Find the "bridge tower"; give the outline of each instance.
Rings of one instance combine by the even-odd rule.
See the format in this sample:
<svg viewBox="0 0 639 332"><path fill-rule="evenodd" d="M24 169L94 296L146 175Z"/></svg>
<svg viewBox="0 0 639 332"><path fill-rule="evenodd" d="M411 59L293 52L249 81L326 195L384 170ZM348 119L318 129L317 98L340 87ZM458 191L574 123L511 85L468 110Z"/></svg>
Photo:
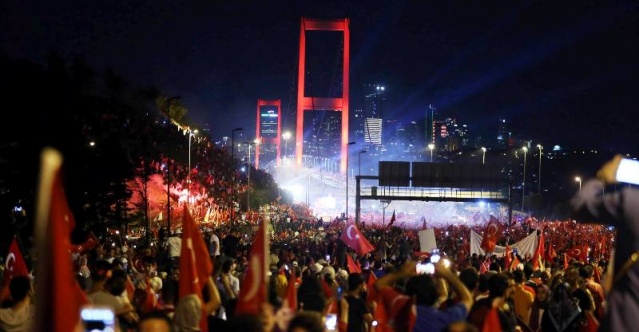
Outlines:
<svg viewBox="0 0 639 332"><path fill-rule="evenodd" d="M341 150L340 173L346 176L347 158L349 137L349 128L348 124L349 116L349 82L350 50L350 37L349 22L348 18L333 20L322 20L302 18L301 23L299 51L298 86L297 111L295 157L295 162L298 167L302 165L303 150L304 122L304 111L322 110L341 111L342 115L341 132ZM306 37L306 31L313 31L343 31L343 76L342 95L340 98L314 96L307 96L305 93L305 85Z"/></svg>

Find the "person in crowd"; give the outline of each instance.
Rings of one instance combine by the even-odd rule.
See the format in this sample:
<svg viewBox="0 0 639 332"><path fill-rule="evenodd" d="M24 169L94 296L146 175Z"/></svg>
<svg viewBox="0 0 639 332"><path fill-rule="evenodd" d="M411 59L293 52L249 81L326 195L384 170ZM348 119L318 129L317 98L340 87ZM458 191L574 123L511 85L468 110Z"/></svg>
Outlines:
<svg viewBox="0 0 639 332"><path fill-rule="evenodd" d="M489 311L495 308L497 311L502 331L516 331L517 327L517 319L515 313L514 305L512 299L512 295L515 285L514 280L504 273L493 273L489 278L487 284L489 296L474 303L468 316L468 321L481 331L484 327L485 319Z"/></svg>
<svg viewBox="0 0 639 332"><path fill-rule="evenodd" d="M535 299L533 293L529 292L527 288L524 288L525 276L524 271L518 269L513 272L513 277L515 284L512 297L515 308L515 313L517 317L523 324L528 325L530 320L531 309Z"/></svg>
<svg viewBox="0 0 639 332"><path fill-rule="evenodd" d="M320 281L315 275L307 274L302 277L302 281L297 290L298 300L298 306L300 310L323 313L327 303Z"/></svg>
<svg viewBox="0 0 639 332"><path fill-rule="evenodd" d="M365 298L366 286L365 281L360 273L350 273L348 279L348 290L344 297L349 306L347 332L359 332L366 331L367 327L374 321L373 316L366 305Z"/></svg>
<svg viewBox="0 0 639 332"><path fill-rule="evenodd" d="M606 277L611 280L612 288L606 299L606 312L601 322L600 329L604 331L630 331L636 329L639 310L639 252L636 245L639 241L639 191L629 186L617 191L611 191L605 190L607 185L618 185L617 174L623 158L618 154L597 172L597 178L587 180L571 200L572 217L583 222L593 222L614 226L616 230L615 248L613 257L614 267L607 272L612 276Z"/></svg>
<svg viewBox="0 0 639 332"><path fill-rule="evenodd" d="M465 320L473 303L472 295L468 289L451 269L447 267L443 259L435 265L435 275L423 274L411 277L406 284L406 293L410 295L414 296L417 310L416 322L413 331L417 332L436 331L440 331L452 323ZM459 299L458 303L449 307L444 310L439 310L439 305L448 297L447 288L448 284L455 293Z"/></svg>
<svg viewBox="0 0 639 332"><path fill-rule="evenodd" d="M232 229L230 233L226 235L222 241L222 247L224 255L228 257L236 259L238 255L239 251L240 240L239 235L239 231L236 229Z"/></svg>
<svg viewBox="0 0 639 332"><path fill-rule="evenodd" d="M552 296L542 317L541 330L545 332L579 332L582 325L581 315L581 311L579 307L578 302L571 294L570 285L563 283L559 283L556 288L552 290Z"/></svg>
<svg viewBox="0 0 639 332"><path fill-rule="evenodd" d="M175 332L172 319L164 312L160 311L152 311L140 317L140 319L137 330L139 332Z"/></svg>
<svg viewBox="0 0 639 332"><path fill-rule="evenodd" d="M541 321L544 313L547 308L549 300L549 295L550 290L546 285L542 283L537 286L536 290L536 294L535 301L532 306L531 310L531 314L528 326L533 332L537 332L541 330Z"/></svg>
<svg viewBox="0 0 639 332"><path fill-rule="evenodd" d="M593 276L595 267L591 264L586 264L579 268L579 275L584 281L586 289L589 291L593 299L595 308L594 307L594 312L595 316L598 320L602 319L604 314L604 304L605 298L603 288L600 283L596 282Z"/></svg>
<svg viewBox="0 0 639 332"><path fill-rule="evenodd" d="M200 331L199 321L202 315L202 302L197 294L190 294L180 298L176 307L174 317L174 322L176 330L182 332L191 332Z"/></svg>
<svg viewBox="0 0 639 332"><path fill-rule="evenodd" d="M168 251L169 263L172 268L177 268L179 265L179 258L181 254L182 239L181 237L182 233L182 229L178 229L170 235L167 241Z"/></svg>
<svg viewBox="0 0 639 332"><path fill-rule="evenodd" d="M0 331L13 332L17 332L30 331L34 325L35 319L35 306L33 302L33 285L30 277L26 276L14 276L9 283L9 290L12 301L10 307L0 309Z"/></svg>
<svg viewBox="0 0 639 332"><path fill-rule="evenodd" d="M295 315L291 320L288 325L287 332L325 332L325 326L322 315L316 312L309 312L303 311L295 314Z"/></svg>

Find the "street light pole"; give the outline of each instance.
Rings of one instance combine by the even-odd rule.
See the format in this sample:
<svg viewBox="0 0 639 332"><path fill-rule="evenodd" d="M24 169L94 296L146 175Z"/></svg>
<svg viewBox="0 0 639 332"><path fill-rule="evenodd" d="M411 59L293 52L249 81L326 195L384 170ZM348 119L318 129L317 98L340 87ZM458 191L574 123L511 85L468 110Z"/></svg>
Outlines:
<svg viewBox="0 0 639 332"><path fill-rule="evenodd" d="M537 147L539 150L539 160L538 179L538 193L540 196L541 192L541 170L542 164L543 146L539 144L538 143Z"/></svg>
<svg viewBox="0 0 639 332"><path fill-rule="evenodd" d="M482 157L482 164L485 164L485 160L486 148L484 147L481 148L483 154Z"/></svg>
<svg viewBox="0 0 639 332"><path fill-rule="evenodd" d="M433 151L435 147L434 143L430 143L428 144L428 148L430 151L430 161L432 164L433 160Z"/></svg>
<svg viewBox="0 0 639 332"><path fill-rule="evenodd" d="M231 210L230 216L231 219L230 222L232 226L234 222L234 198L236 191L236 187L235 174L236 168L234 154L234 142L235 132L244 130L242 127L238 127L231 130L231 154L232 158L231 160L233 173L231 179L231 187L232 185L229 206Z"/></svg>
<svg viewBox="0 0 639 332"><path fill-rule="evenodd" d="M199 131L197 129L193 130L189 129L188 148L188 164L187 185L187 201L190 205L190 198L191 178L191 143L192 137L196 135Z"/></svg>
<svg viewBox="0 0 639 332"><path fill-rule="evenodd" d="M282 136L283 136L285 142L284 153L284 159L286 158L287 152L287 145L289 138L290 140L291 134L289 131L285 131L287 132L284 132Z"/></svg>
<svg viewBox="0 0 639 332"><path fill-rule="evenodd" d="M346 188L346 193L345 212L345 216L348 221L348 208L349 188L348 184L349 172L349 166L348 168L349 163L349 159L348 157L349 153L348 147L355 144L355 142L351 142L347 143L347 151L345 164L346 166L346 182L345 180Z"/></svg>
<svg viewBox="0 0 639 332"><path fill-rule="evenodd" d="M527 147L523 147L522 149L524 153L523 175L522 188L522 197L521 210L523 213L524 209L525 187L526 177L526 162L528 149Z"/></svg>
<svg viewBox="0 0 639 332"><path fill-rule="evenodd" d="M259 141L257 139L253 142L244 142L244 144L248 145L248 155L247 186L247 213L250 209L250 188L251 168L251 146L253 146L257 145Z"/></svg>
<svg viewBox="0 0 639 332"><path fill-rule="evenodd" d="M361 154L365 153L368 151L366 150L361 150L360 152L359 150L358 157L358 176L361 175Z"/></svg>

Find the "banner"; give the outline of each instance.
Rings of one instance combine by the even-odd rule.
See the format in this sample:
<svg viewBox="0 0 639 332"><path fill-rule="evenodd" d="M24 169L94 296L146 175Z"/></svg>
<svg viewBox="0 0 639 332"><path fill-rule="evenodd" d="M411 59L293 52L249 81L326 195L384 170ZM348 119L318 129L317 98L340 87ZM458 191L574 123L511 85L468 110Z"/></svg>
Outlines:
<svg viewBox="0 0 639 332"><path fill-rule="evenodd" d="M519 256L524 257L528 256L531 257L533 256L537 247L538 239L536 230L532 232L532 233L523 239L516 243L510 246L511 250L517 248ZM481 244L483 239L481 235L472 230L470 232L470 251L471 255L473 254L484 255L485 251L481 248ZM496 245L493 250L493 254L499 257L504 256L506 251L506 247Z"/></svg>
<svg viewBox="0 0 639 332"><path fill-rule="evenodd" d="M437 248L436 240L435 236L434 229L430 229L422 230L418 232L419 241L420 245L420 251L423 252L431 252L432 250Z"/></svg>

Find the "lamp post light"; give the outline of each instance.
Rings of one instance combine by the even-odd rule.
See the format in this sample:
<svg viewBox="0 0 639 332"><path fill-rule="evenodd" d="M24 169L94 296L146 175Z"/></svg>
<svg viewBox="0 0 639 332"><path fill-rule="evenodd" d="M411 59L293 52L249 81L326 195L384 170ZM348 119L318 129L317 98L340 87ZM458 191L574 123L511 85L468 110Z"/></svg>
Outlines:
<svg viewBox="0 0 639 332"><path fill-rule="evenodd" d="M252 142L244 142L248 147L248 155L247 186L247 211L251 210L250 209L250 188L251 168L251 146L253 146L259 144L259 140L257 139Z"/></svg>
<svg viewBox="0 0 639 332"><path fill-rule="evenodd" d="M190 201L191 175L191 145L192 137L193 137L198 133L197 129L193 130L189 129L188 134L189 132L188 147L188 164L187 185L187 195L188 193L187 199L187 201L190 205Z"/></svg>
<svg viewBox="0 0 639 332"><path fill-rule="evenodd" d="M577 176L576 178L575 176L575 181L579 183L579 191L581 191L582 187L582 181L581 177Z"/></svg>
<svg viewBox="0 0 639 332"><path fill-rule="evenodd" d="M481 148L482 152L482 164L485 164L485 162L486 148L484 147Z"/></svg>
<svg viewBox="0 0 639 332"><path fill-rule="evenodd" d="M235 146L234 144L235 132L240 131L244 130L243 129L242 127L238 127L231 130L231 155L232 157L231 162L233 166L233 173L231 179L231 191L229 208L232 209L231 214L231 225L233 225L234 221L234 197L236 192L235 169L235 163L234 152Z"/></svg>
<svg viewBox="0 0 639 332"><path fill-rule="evenodd" d="M525 187L526 177L526 162L528 149L527 147L523 147L522 150L524 153L523 175L522 188L522 197L521 210L523 213L524 209Z"/></svg>
<svg viewBox="0 0 639 332"><path fill-rule="evenodd" d="M363 153L367 153L367 150L360 150L358 154L358 176L361 175L361 156Z"/></svg>
<svg viewBox="0 0 639 332"><path fill-rule="evenodd" d="M435 147L434 143L430 143L428 144L428 148L430 151L430 162L434 161L433 160L433 151Z"/></svg>
<svg viewBox="0 0 639 332"><path fill-rule="evenodd" d="M543 147L541 144L537 144L537 148L539 149L539 158L538 177L538 193L540 196L541 192L541 171L542 163Z"/></svg>
<svg viewBox="0 0 639 332"><path fill-rule="evenodd" d="M284 151L284 158L286 158L287 152L287 145L289 138L290 140L291 134L289 131L287 131L283 133L282 138L283 138L285 142Z"/></svg>
<svg viewBox="0 0 639 332"><path fill-rule="evenodd" d="M345 183L346 187L346 193L345 212L345 216L348 220L348 206L349 188L348 184L349 172L349 168L348 147L355 144L355 142L348 142L347 145L347 151L345 164L346 166L346 179Z"/></svg>

